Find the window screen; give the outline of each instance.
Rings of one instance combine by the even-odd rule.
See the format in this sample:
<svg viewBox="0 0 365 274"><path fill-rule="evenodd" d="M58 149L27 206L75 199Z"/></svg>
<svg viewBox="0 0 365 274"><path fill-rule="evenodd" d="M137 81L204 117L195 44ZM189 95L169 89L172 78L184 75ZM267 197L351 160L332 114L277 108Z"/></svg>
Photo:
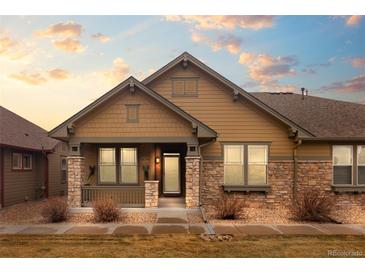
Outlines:
<svg viewBox="0 0 365 274"><path fill-rule="evenodd" d="M120 169L121 175L121 183L124 184L134 184L138 183L137 168L137 149L135 148L121 148L121 171Z"/></svg>
<svg viewBox="0 0 365 274"><path fill-rule="evenodd" d="M225 145L224 148L224 185L244 185L244 145Z"/></svg>
<svg viewBox="0 0 365 274"><path fill-rule="evenodd" d="M100 148L99 151L99 180L101 184L115 184L116 182L116 166L115 153L115 149L113 148Z"/></svg>
<svg viewBox="0 0 365 274"><path fill-rule="evenodd" d="M261 185L266 184L267 178L267 150L268 150L266 145L248 145L248 184L251 185Z"/></svg>
<svg viewBox="0 0 365 274"><path fill-rule="evenodd" d="M360 145L357 147L357 151L358 175L358 184L362 184L361 185L365 184L365 145Z"/></svg>

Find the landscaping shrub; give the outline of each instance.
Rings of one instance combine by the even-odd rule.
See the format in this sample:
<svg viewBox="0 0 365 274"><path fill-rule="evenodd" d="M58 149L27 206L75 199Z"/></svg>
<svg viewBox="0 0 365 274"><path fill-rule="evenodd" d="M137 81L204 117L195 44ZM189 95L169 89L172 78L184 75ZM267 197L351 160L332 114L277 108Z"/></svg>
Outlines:
<svg viewBox="0 0 365 274"><path fill-rule="evenodd" d="M111 222L116 221L119 219L120 215L120 211L116 206L114 202L110 199L105 199L107 200L100 200L93 203L93 208L95 219L98 222Z"/></svg>
<svg viewBox="0 0 365 274"><path fill-rule="evenodd" d="M43 217L44 218L49 222L55 223L64 221L67 219L68 209L67 201L63 198L55 198L48 200L44 207L43 208L41 213Z"/></svg>
<svg viewBox="0 0 365 274"><path fill-rule="evenodd" d="M327 222L337 222L329 216L334 205L334 200L330 197L325 195L321 195L319 191L312 189L308 190L305 190L303 194L294 204L293 208L294 218L300 221Z"/></svg>
<svg viewBox="0 0 365 274"><path fill-rule="evenodd" d="M228 220L242 219L244 217L243 212L244 214L244 209L246 205L245 201L243 199L239 199L231 195L224 195L222 199L218 202L216 206L217 216L219 219Z"/></svg>

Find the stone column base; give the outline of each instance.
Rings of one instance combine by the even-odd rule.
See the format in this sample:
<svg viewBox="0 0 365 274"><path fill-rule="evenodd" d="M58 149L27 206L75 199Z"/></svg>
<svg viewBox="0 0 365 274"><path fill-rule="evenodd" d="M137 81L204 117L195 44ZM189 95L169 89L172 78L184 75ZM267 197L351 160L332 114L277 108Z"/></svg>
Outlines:
<svg viewBox="0 0 365 274"><path fill-rule="evenodd" d="M68 156L67 158L68 190L68 206L71 208L76 208L81 207L82 203L81 198L81 186L83 185L84 175L84 164L85 158L80 156Z"/></svg>
<svg viewBox="0 0 365 274"><path fill-rule="evenodd" d="M158 187L159 185L159 181L157 180L146 180L148 181L144 181L145 185L145 208L157 208L158 206L158 197L159 191Z"/></svg>
<svg viewBox="0 0 365 274"><path fill-rule="evenodd" d="M201 159L200 156L187 156L186 158L185 156L186 166L185 184L186 192L185 202L186 204L186 208L195 208L199 207L199 203L200 203L199 199L200 185L200 163Z"/></svg>

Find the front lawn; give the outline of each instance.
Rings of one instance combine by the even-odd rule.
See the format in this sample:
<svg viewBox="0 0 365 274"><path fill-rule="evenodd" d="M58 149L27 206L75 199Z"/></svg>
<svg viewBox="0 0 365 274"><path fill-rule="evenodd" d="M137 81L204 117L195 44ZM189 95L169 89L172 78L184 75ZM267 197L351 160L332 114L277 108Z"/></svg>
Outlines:
<svg viewBox="0 0 365 274"><path fill-rule="evenodd" d="M178 235L122 236L104 235L0 235L0 257L331 257L328 252L332 250L349 254L356 257L365 257L365 237L361 236L265 236L235 237L232 241L216 242L202 240L199 236L189 235Z"/></svg>

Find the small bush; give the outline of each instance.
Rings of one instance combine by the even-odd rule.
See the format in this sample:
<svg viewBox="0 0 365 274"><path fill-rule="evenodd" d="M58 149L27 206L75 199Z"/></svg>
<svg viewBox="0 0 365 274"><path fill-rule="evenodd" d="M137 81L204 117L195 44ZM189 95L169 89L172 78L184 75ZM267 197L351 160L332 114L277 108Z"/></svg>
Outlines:
<svg viewBox="0 0 365 274"><path fill-rule="evenodd" d="M41 213L43 217L48 221L46 222L51 222L53 223L65 221L67 219L68 209L67 201L63 198L56 198L49 200L43 208Z"/></svg>
<svg viewBox="0 0 365 274"><path fill-rule="evenodd" d="M217 216L219 219L228 220L242 219L243 217L243 212L246 205L244 200L243 199L239 199L230 195L224 195L221 201L218 202L216 206Z"/></svg>
<svg viewBox="0 0 365 274"><path fill-rule="evenodd" d="M331 197L323 195L318 191L312 189L310 190L306 190L303 194L294 204L293 208L294 218L300 221L327 222L337 222L329 216L334 205L334 201Z"/></svg>
<svg viewBox="0 0 365 274"><path fill-rule="evenodd" d="M112 199L109 199L105 200L100 200L93 203L93 208L95 219L98 222L111 222L116 221L118 220L120 216L120 212L118 208L116 206Z"/></svg>

